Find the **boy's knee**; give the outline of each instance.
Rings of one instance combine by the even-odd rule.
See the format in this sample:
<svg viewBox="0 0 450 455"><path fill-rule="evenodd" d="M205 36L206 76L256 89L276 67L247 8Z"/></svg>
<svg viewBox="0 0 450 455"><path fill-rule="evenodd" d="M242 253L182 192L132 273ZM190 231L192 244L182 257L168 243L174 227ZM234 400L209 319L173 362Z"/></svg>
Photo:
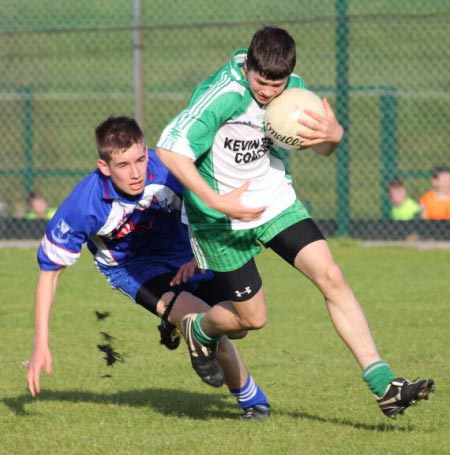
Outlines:
<svg viewBox="0 0 450 455"><path fill-rule="evenodd" d="M339 289L346 285L345 278L340 268L337 264L333 263L326 268L324 272L322 280L323 280L322 285L323 289Z"/></svg>
<svg viewBox="0 0 450 455"><path fill-rule="evenodd" d="M263 314L255 314L249 315L243 318L241 318L241 323L243 330L258 330L264 327L267 323L267 318L265 313Z"/></svg>
<svg viewBox="0 0 450 455"><path fill-rule="evenodd" d="M333 264L328 268L326 272L327 278L328 281L337 286L338 286L342 285L345 281L343 274L340 268L337 264Z"/></svg>
<svg viewBox="0 0 450 455"><path fill-rule="evenodd" d="M230 334L228 334L228 338L232 340L242 339L246 337L248 333L248 331L246 330L242 330L242 331Z"/></svg>
<svg viewBox="0 0 450 455"><path fill-rule="evenodd" d="M267 322L267 315L265 299L262 287L257 290L257 292L248 299L244 301L234 301L233 303L234 309L238 319L241 331L252 330L258 330L265 326Z"/></svg>
<svg viewBox="0 0 450 455"><path fill-rule="evenodd" d="M264 327L267 323L267 318L265 317L263 318L259 318L252 321L253 322L252 326L252 330L258 330Z"/></svg>

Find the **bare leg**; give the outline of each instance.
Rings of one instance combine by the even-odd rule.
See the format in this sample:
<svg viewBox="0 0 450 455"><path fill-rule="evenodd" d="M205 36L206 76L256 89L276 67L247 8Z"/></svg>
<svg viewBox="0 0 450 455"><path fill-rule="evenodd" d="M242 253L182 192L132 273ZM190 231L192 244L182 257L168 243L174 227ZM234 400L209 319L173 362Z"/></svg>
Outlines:
<svg viewBox="0 0 450 455"><path fill-rule="evenodd" d="M242 361L238 351L230 341L224 336L220 339L216 356L224 372L226 386L232 389L236 389L240 388L246 383L248 376L248 371ZM212 309L206 303L189 293L183 291L178 298L169 316L169 322L174 325L178 325L183 317L189 313L195 313L202 312ZM165 306L173 296L173 292L168 292L163 295L157 306L157 310L160 315L164 313ZM231 312L224 308L220 311Z"/></svg>
<svg viewBox="0 0 450 455"><path fill-rule="evenodd" d="M233 302L214 306L204 316L202 322L202 326L209 335L215 336L223 334L231 334L245 330L256 330L262 328L267 323L266 305L263 287L253 297L248 300L240 302Z"/></svg>
<svg viewBox="0 0 450 455"><path fill-rule="evenodd" d="M345 279L340 269L333 259L331 252L325 240L319 240L308 245L299 252L295 260L295 266L318 287L324 297L330 317L338 334L346 344L362 368L380 359L365 316L359 303Z"/></svg>

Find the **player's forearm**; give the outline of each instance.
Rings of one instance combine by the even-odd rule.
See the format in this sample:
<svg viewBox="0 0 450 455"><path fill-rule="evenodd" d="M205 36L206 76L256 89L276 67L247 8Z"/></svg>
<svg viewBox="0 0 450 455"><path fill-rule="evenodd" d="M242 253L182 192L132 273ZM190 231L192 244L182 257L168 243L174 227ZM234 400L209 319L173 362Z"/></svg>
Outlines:
<svg viewBox="0 0 450 455"><path fill-rule="evenodd" d="M57 285L62 269L55 271L41 271L39 274L35 298L35 326L34 345L35 349L48 345L49 335L49 327L51 308L55 298Z"/></svg>
<svg viewBox="0 0 450 455"><path fill-rule="evenodd" d="M336 124L333 130L333 134L331 140L320 143L313 146L314 150L318 153L323 156L329 156L335 152L342 140L344 134L344 130L340 124L336 122Z"/></svg>
<svg viewBox="0 0 450 455"><path fill-rule="evenodd" d="M160 159L175 177L182 183L184 187L192 191L210 207L214 208L219 196L208 184L199 173L193 161L189 158L162 148L157 148L157 154Z"/></svg>
<svg viewBox="0 0 450 455"><path fill-rule="evenodd" d="M325 143L319 144L313 147L315 151L319 154L323 156L329 156L335 152L338 147L340 142L327 142Z"/></svg>

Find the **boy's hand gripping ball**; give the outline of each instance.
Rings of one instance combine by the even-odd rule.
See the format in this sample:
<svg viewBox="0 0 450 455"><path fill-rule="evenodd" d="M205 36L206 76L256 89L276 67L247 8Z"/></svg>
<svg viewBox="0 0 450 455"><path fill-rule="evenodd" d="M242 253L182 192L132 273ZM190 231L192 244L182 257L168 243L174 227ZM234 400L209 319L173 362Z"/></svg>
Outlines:
<svg viewBox="0 0 450 455"><path fill-rule="evenodd" d="M325 110L320 97L312 91L301 88L290 88L285 90L277 97L267 105L265 116L265 123L266 135L273 141L275 145L288 150L298 150L305 139L297 134L309 129L297 121L300 119L310 117L303 111L307 109L315 112L325 117Z"/></svg>

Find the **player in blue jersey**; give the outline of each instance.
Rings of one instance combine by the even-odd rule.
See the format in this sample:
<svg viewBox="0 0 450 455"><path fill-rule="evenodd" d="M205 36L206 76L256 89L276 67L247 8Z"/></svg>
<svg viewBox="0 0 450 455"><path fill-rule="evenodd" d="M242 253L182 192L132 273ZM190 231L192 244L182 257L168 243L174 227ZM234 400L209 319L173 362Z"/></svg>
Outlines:
<svg viewBox="0 0 450 455"><path fill-rule="evenodd" d="M34 350L27 372L28 387L33 397L40 393L40 376L42 369L51 372L52 358L49 342L49 325L51 309L60 277L65 268L75 263L85 242L93 257L96 266L114 288L118 289L149 311L167 321L162 330L174 328L186 314L208 310L205 300L211 305L227 300L226 292L215 281L214 275L208 271L199 271L191 249L186 226L181 223L180 213L183 188L158 159L154 151L146 148L142 132L135 120L128 117L110 117L96 128L96 139L99 158L97 162L98 169L87 176L76 186L47 225L45 234L38 249L39 274L35 299L35 325ZM216 360L206 365L209 370L201 378L210 385L220 386L225 382L243 410L243 419L267 418L270 407L266 397L246 369L236 349L225 336L218 341Z"/></svg>

